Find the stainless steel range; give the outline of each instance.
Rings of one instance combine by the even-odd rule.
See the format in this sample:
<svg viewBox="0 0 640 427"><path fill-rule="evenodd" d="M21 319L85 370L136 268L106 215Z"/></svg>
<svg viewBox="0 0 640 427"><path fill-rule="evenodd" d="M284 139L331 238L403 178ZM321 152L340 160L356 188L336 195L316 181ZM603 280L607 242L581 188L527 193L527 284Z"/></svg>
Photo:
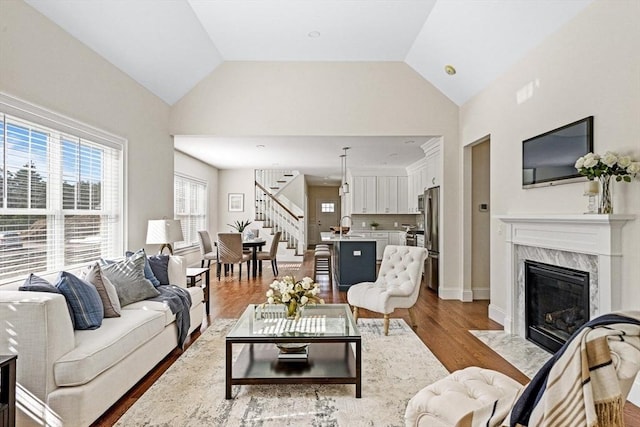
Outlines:
<svg viewBox="0 0 640 427"><path fill-rule="evenodd" d="M405 244L408 246L413 246L424 247L424 230L406 230Z"/></svg>

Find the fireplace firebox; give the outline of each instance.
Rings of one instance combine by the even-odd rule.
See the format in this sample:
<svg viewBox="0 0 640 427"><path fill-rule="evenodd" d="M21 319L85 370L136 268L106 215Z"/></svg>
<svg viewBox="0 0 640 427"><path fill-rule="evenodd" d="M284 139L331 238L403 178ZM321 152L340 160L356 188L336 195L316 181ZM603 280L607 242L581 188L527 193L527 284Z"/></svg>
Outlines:
<svg viewBox="0 0 640 427"><path fill-rule="evenodd" d="M589 273L568 268L525 260L525 304L526 338L554 354L581 325L589 321Z"/></svg>

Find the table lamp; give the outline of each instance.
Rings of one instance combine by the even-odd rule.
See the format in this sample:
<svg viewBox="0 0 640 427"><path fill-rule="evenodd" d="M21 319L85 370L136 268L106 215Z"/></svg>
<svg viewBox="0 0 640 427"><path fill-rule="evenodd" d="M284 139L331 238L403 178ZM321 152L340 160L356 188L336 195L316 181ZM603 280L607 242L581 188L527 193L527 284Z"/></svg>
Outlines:
<svg viewBox="0 0 640 427"><path fill-rule="evenodd" d="M170 254L173 255L172 243L184 240L180 220L163 219L159 220L149 220L148 225L146 241L147 244L161 244L159 253L163 253L162 252L166 246L169 250Z"/></svg>

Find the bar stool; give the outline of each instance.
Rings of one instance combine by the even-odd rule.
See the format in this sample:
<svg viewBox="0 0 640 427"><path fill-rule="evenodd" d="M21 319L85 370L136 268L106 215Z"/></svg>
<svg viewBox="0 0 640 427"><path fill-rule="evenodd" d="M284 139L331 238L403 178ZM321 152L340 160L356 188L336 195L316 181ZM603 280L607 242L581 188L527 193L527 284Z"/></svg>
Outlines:
<svg viewBox="0 0 640 427"><path fill-rule="evenodd" d="M313 276L314 282L317 278L318 274L324 275L324 274L328 275L329 283L332 287L332 282L331 253L328 249L316 249L314 253L314 265Z"/></svg>

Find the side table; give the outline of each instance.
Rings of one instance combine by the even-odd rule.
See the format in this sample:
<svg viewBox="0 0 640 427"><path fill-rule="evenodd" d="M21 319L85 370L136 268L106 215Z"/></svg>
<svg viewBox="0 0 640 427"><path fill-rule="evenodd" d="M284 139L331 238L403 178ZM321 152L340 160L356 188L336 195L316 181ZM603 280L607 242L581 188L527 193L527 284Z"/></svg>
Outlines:
<svg viewBox="0 0 640 427"><path fill-rule="evenodd" d="M199 283L203 290L204 294L204 299L207 316L210 314L210 297L209 293L210 291L209 287L210 277L210 268L186 268L187 286L190 287L195 286Z"/></svg>
<svg viewBox="0 0 640 427"><path fill-rule="evenodd" d="M15 427L16 417L16 363L17 357L15 354L10 356L0 356L0 427Z"/></svg>

